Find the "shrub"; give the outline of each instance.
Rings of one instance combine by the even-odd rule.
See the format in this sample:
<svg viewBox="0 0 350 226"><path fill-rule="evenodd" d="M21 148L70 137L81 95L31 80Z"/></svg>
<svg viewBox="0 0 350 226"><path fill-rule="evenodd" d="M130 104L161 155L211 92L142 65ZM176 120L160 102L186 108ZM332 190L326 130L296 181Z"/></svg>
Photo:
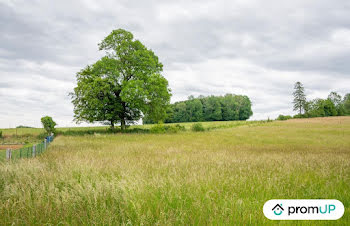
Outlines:
<svg viewBox="0 0 350 226"><path fill-rule="evenodd" d="M179 130L179 128L175 126L163 126L165 127L165 131L168 133L177 133Z"/></svg>
<svg viewBox="0 0 350 226"><path fill-rule="evenodd" d="M180 131L184 131L185 129L185 127L178 124L174 126L169 126L161 124L158 124L154 126L150 129L151 134L152 133L176 133Z"/></svg>
<svg viewBox="0 0 350 226"><path fill-rule="evenodd" d="M181 126L180 124L176 124L175 127L180 131L185 131L185 129L186 131L185 126Z"/></svg>
<svg viewBox="0 0 350 226"><path fill-rule="evenodd" d="M201 131L205 131L205 129L201 123L196 123L192 125L191 130L197 132Z"/></svg>
<svg viewBox="0 0 350 226"><path fill-rule="evenodd" d="M43 132L45 133L41 133L35 137L39 138L37 139L43 140L47 137L47 133ZM33 135L27 134L22 135L25 136L27 135L27 139L28 138Z"/></svg>
<svg viewBox="0 0 350 226"><path fill-rule="evenodd" d="M150 129L151 134L152 133L165 133L166 131L164 125L158 124L154 126Z"/></svg>
<svg viewBox="0 0 350 226"><path fill-rule="evenodd" d="M298 115L294 115L293 118L306 118L308 117L304 114L296 114Z"/></svg>
<svg viewBox="0 0 350 226"><path fill-rule="evenodd" d="M4 137L3 136L1 129L0 132L0 138Z"/></svg>
<svg viewBox="0 0 350 226"><path fill-rule="evenodd" d="M53 128L57 125L56 124L51 117L47 116L43 117L41 119L42 124L48 135L50 135L50 134L55 132L55 128Z"/></svg>
<svg viewBox="0 0 350 226"><path fill-rule="evenodd" d="M279 115L277 119L275 120L285 120L292 119L292 116L288 115L284 116L285 115Z"/></svg>

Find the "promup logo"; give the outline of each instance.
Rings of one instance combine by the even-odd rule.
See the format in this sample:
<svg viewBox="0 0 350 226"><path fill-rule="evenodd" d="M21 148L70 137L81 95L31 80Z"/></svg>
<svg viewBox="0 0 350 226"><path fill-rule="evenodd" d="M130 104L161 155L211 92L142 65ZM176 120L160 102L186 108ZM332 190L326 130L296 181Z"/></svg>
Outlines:
<svg viewBox="0 0 350 226"><path fill-rule="evenodd" d="M282 208L282 204L278 204L271 210L275 212L273 213L276 215L281 215L283 213L284 209Z"/></svg>
<svg viewBox="0 0 350 226"><path fill-rule="evenodd" d="M312 199L310 200L270 200L266 202L263 208L263 211L266 217L272 220L336 220L342 217L344 213L344 206L340 201L336 200L329 200L325 199L323 200Z"/></svg>

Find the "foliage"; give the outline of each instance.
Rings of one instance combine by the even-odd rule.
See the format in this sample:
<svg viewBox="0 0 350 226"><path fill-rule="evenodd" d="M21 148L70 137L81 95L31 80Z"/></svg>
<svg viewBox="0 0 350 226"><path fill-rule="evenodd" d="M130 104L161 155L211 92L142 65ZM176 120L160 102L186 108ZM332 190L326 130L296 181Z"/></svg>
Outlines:
<svg viewBox="0 0 350 226"><path fill-rule="evenodd" d="M151 126L150 132L153 133L159 134L164 133L176 133L180 131L184 131L185 129L186 128L178 124L174 126L170 126L162 124L158 124L152 127Z"/></svg>
<svg viewBox="0 0 350 226"><path fill-rule="evenodd" d="M120 123L122 131L126 129L126 123L138 120L142 114L147 114L149 118L155 121L161 121L165 119L166 107L169 103L171 94L168 85L168 81L160 74L163 67L152 50L148 49L139 41L133 39L133 34L122 29L118 29L111 32L99 45L99 49L105 51L107 54L94 64L89 66L77 73L77 86L71 94L74 107L75 120L78 122L84 121L91 122L104 122L108 121L113 129L115 124Z"/></svg>
<svg viewBox="0 0 350 226"><path fill-rule="evenodd" d="M20 125L15 128L35 128L33 127Z"/></svg>
<svg viewBox="0 0 350 226"><path fill-rule="evenodd" d="M205 131L205 129L201 123L194 123L191 128L192 131L196 132Z"/></svg>
<svg viewBox="0 0 350 226"><path fill-rule="evenodd" d="M308 110L304 115L304 117L321 117L334 116L338 116L338 110L334 103L333 103L331 99L323 99L317 98L315 99L310 101L309 100L307 104L308 106ZM340 111L339 111L340 113L342 112Z"/></svg>
<svg viewBox="0 0 350 226"><path fill-rule="evenodd" d="M179 124L176 124L175 127L180 131L185 131L186 129L184 128L186 127Z"/></svg>
<svg viewBox="0 0 350 226"><path fill-rule="evenodd" d="M167 116L165 119L165 123L189 122L212 121L222 121L245 120L249 118L253 114L251 108L251 103L250 99L246 96L230 94L226 94L225 96L210 96L206 97L202 96L195 98L191 96L185 101L177 102L171 105L167 110ZM146 114L143 120L143 124L157 123L152 120Z"/></svg>
<svg viewBox="0 0 350 226"><path fill-rule="evenodd" d="M297 114L292 117L294 118L307 118L307 115L305 114Z"/></svg>
<svg viewBox="0 0 350 226"><path fill-rule="evenodd" d="M56 126L56 122L53 121L52 117L48 116L46 116L41 118L41 122L44 128L48 135L50 135L50 134L55 132L55 128L54 127Z"/></svg>
<svg viewBox="0 0 350 226"><path fill-rule="evenodd" d="M0 129L0 138L4 137L3 136L3 133Z"/></svg>
<svg viewBox="0 0 350 226"><path fill-rule="evenodd" d="M343 100L339 94L335 92L331 92L326 99L317 98L309 101L307 101L304 92L304 88L300 82L295 83L295 90L293 94L294 96L294 110L299 110L299 114L295 115L294 118L302 118L319 117L338 116L342 116L350 113L350 94L346 94ZM304 110L304 114L302 114L302 110Z"/></svg>
<svg viewBox="0 0 350 226"><path fill-rule="evenodd" d="M350 115L350 93L347 93L344 97L343 101L344 113L348 115Z"/></svg>
<svg viewBox="0 0 350 226"><path fill-rule="evenodd" d="M344 103L343 103L341 95L339 95L339 94L335 92L331 92L328 97L327 99L331 101L334 105L337 112L337 115L340 116L344 115L345 114Z"/></svg>
<svg viewBox="0 0 350 226"><path fill-rule="evenodd" d="M277 119L275 120L285 120L292 119L292 116L288 115L283 116L285 115L279 115Z"/></svg>
<svg viewBox="0 0 350 226"><path fill-rule="evenodd" d="M301 82L296 82L294 87L295 91L293 93L294 98L293 102L294 106L293 105L293 110L298 110L300 115L302 114L302 109L303 111L306 101L306 96L304 92L304 88Z"/></svg>

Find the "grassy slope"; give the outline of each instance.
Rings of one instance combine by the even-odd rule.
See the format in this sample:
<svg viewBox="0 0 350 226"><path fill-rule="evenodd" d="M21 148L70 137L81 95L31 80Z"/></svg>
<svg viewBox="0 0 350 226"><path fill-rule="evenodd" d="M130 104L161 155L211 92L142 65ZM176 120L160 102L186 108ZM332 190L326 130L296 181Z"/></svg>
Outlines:
<svg viewBox="0 0 350 226"><path fill-rule="evenodd" d="M0 224L42 224L46 223L101 224L124 223L143 224L255 224L272 223L263 216L262 207L266 200L284 198L323 198L338 199L343 202L346 211L342 219L335 223L346 224L350 223L350 117L335 117L331 118L304 120L293 120L263 124L259 126L244 126L198 133L188 132L161 135L149 134L128 134L64 137L58 137L47 152L38 158L0 165ZM300 221L299 224L332 224L336 222L319 221ZM296 224L294 220L279 223Z"/></svg>

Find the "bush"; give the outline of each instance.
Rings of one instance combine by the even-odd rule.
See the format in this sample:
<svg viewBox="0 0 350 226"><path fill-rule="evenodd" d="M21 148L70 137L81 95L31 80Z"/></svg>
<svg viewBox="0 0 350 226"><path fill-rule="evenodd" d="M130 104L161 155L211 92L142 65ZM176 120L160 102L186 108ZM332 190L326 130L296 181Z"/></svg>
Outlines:
<svg viewBox="0 0 350 226"><path fill-rule="evenodd" d="M54 122L52 118L48 116L44 116L46 117L42 117L41 120L42 124L48 135L52 135L50 134L55 132L55 130L56 122Z"/></svg>
<svg viewBox="0 0 350 226"><path fill-rule="evenodd" d="M293 118L308 118L308 116L304 114L296 114L298 115L294 115Z"/></svg>
<svg viewBox="0 0 350 226"><path fill-rule="evenodd" d="M150 129L151 134L152 133L176 133L180 131L184 131L185 129L185 127L178 124L174 126L167 126L162 124L158 124L154 126Z"/></svg>
<svg viewBox="0 0 350 226"><path fill-rule="evenodd" d="M277 119L275 120L285 120L292 119L292 116L288 115L284 116L285 115L279 115Z"/></svg>
<svg viewBox="0 0 350 226"><path fill-rule="evenodd" d="M186 131L185 126L181 126L180 124L176 124L175 127L180 131L185 131L185 129Z"/></svg>
<svg viewBox="0 0 350 226"><path fill-rule="evenodd" d="M165 133L166 131L165 127L163 126L165 125L158 124L154 126L150 129L151 134L152 133Z"/></svg>
<svg viewBox="0 0 350 226"><path fill-rule="evenodd" d="M1 130L0 131L0 138L4 137L3 136L3 134Z"/></svg>
<svg viewBox="0 0 350 226"><path fill-rule="evenodd" d="M195 132L205 131L205 129L201 123L196 123L192 125L191 130Z"/></svg>

